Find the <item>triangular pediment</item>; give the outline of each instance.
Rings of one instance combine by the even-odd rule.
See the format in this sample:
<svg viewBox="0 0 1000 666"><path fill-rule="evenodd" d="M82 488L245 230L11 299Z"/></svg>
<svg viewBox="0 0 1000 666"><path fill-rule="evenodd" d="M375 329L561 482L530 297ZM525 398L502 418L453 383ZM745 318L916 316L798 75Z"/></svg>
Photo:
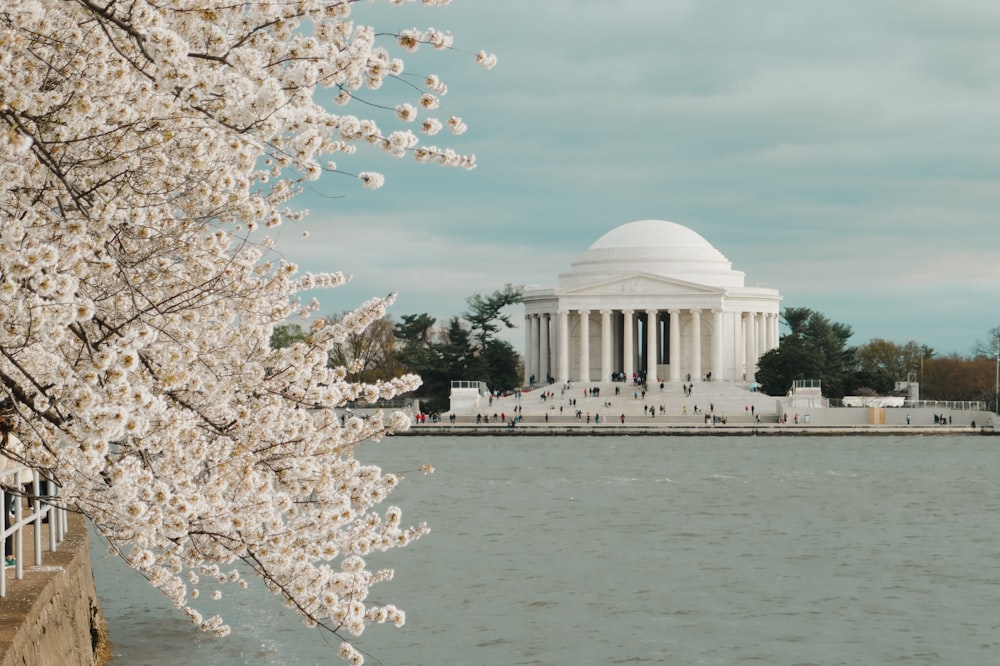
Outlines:
<svg viewBox="0 0 1000 666"><path fill-rule="evenodd" d="M653 294L654 295L708 295L715 294L720 295L725 293L725 289L690 282L653 274L639 272L568 289L558 289L557 293L561 296L600 296Z"/></svg>

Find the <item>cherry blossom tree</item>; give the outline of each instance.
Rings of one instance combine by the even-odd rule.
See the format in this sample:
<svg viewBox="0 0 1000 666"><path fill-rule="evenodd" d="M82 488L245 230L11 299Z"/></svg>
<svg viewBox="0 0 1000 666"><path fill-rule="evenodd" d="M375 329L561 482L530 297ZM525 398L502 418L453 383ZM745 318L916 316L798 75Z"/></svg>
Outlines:
<svg viewBox="0 0 1000 666"><path fill-rule="evenodd" d="M417 386L416 376L364 384L347 381L347 369L327 366L329 348L382 317L391 298L374 299L336 322L316 317L316 303L304 301L304 290L335 287L346 279L341 273L301 274L267 237L268 229L303 216L289 201L304 184L328 172L354 175L365 188L380 187L382 175L346 164L362 161L364 146L424 162L471 168L475 157L421 142L419 135L466 131L461 118L438 116L446 84L431 73L404 81L397 106L363 104L363 94L407 76L401 56L420 48L454 50L450 34L433 29L380 32L351 18L356 0L263 0L247 3L216 0L6 0L0 8L0 387L11 434L4 455L36 467L51 479L67 506L88 516L122 560L142 574L200 628L224 636L229 627L195 608L226 585L244 586L247 568L308 621L342 635L359 635L371 622L403 624L404 613L391 604L368 603L369 589L392 572L369 569L364 558L374 551L403 546L428 531L425 524L403 525L399 509L380 505L401 478L355 459L355 446L409 425L404 413L341 420L333 408L349 400L389 398ZM276 324L313 315L306 339L276 350L268 343ZM360 664L361 654L345 640L340 656ZM492 54L469 54L491 68Z"/></svg>

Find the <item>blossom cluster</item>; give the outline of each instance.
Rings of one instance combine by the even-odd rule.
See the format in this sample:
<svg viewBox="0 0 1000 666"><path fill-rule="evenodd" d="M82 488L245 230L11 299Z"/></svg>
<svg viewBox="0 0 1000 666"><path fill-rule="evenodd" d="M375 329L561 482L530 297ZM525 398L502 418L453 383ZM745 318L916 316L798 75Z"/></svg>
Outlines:
<svg viewBox="0 0 1000 666"><path fill-rule="evenodd" d="M106 2L50 0L6 0L0 8L0 396L16 435L3 454L39 468L57 485L64 501L87 515L125 562L139 571L197 626L221 636L229 630L219 616L206 617L192 602L212 602L219 590L201 597L199 584L246 585L235 565L241 562L310 623L356 635L373 622L403 623L403 613L390 604L368 604L369 589L392 574L366 568L367 555L405 545L427 532L426 524L404 525L397 507L380 507L401 478L357 461L355 447L409 425L404 413L346 418L335 409L348 401L389 399L418 386L413 375L369 384L347 381L348 370L328 363L331 346L382 316L391 299L373 299L337 323L316 320L306 340L278 350L269 346L274 327L293 316L315 316L315 304L301 301L303 290L335 287L346 280L341 273L301 274L262 231L303 216L288 205L303 183L329 170L344 171L332 158L354 159L361 145L426 162L472 168L476 158L446 147L424 146L409 129L383 130L373 118L331 112L323 101L354 105L360 91L377 89L404 74L404 62L389 49L453 48L451 35L432 29L384 36L352 18L354 0L292 0L246 3L199 0ZM448 86L431 73L415 96L387 109L388 122L416 125L424 135L467 131L461 118L424 116L439 108ZM382 175L362 168L355 174L368 189L383 185ZM361 655L347 644L340 652L352 662ZM481 52L475 59L488 68L496 59Z"/></svg>

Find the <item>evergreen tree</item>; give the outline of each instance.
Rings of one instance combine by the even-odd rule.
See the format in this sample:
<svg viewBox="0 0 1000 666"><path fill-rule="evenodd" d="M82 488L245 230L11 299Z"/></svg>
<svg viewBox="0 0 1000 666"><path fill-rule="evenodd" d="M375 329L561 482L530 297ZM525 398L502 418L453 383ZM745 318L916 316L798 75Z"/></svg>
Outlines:
<svg viewBox="0 0 1000 666"><path fill-rule="evenodd" d="M508 306L523 303L523 287L506 283L504 287L487 296L476 294L466 300L471 310L463 314L463 318L468 322L476 345L476 352L483 361L484 372L481 378L490 388L505 391L512 390L521 385L520 360L519 355L508 342L496 339L495 335L502 330L515 327L508 316L504 311Z"/></svg>
<svg viewBox="0 0 1000 666"><path fill-rule="evenodd" d="M435 343L435 319L426 313L403 315L394 328L394 333L398 343L396 354L397 361L410 371L421 377L421 386L414 391L413 395L422 400L422 408L431 411L443 411L441 397L448 395L449 386L445 370L441 365L439 345ZM437 400L427 400L432 396L437 396Z"/></svg>
<svg viewBox="0 0 1000 666"><path fill-rule="evenodd" d="M511 391L522 385L521 360L519 355L509 342L500 340L492 340L483 348L481 353L487 369L487 383L490 387L504 391Z"/></svg>
<svg viewBox="0 0 1000 666"><path fill-rule="evenodd" d="M418 397L426 392L428 373L436 368L438 364L433 345L435 335L434 326L436 320L428 314L416 314L404 315L394 329L394 334L397 340L396 360L410 371L422 376L422 388L417 391Z"/></svg>
<svg viewBox="0 0 1000 666"><path fill-rule="evenodd" d="M395 328L395 334L400 343L398 358L408 369L421 377L423 384L415 393L428 411L443 411L447 409L451 380L482 381L490 388L505 391L512 390L521 385L521 359L511 344L495 337L500 330L515 327L504 310L509 306L522 302L523 288L508 284L487 296L476 294L467 299L470 310L459 317L450 318L446 327L435 335L433 318L426 314L403 316Z"/></svg>
<svg viewBox="0 0 1000 666"><path fill-rule="evenodd" d="M830 321L827 317L808 308L786 308L783 319L792 332L782 337L780 346L766 353L760 358L755 376L763 391L771 395L782 395L788 392L796 379L819 379L822 383L824 393L827 397L842 398L852 378L855 365L855 348L846 345L853 332L850 326Z"/></svg>
<svg viewBox="0 0 1000 666"><path fill-rule="evenodd" d="M456 316L449 320L448 327L439 346L441 363L441 367L449 374L449 382L453 379L458 380L463 379L475 381L488 381L488 369L485 361L477 348L473 343L473 333L463 325L461 320Z"/></svg>
<svg viewBox="0 0 1000 666"><path fill-rule="evenodd" d="M394 331L395 335L403 344L404 348L428 348L434 336L433 328L436 320L427 313L419 314L403 315L400 322L396 324Z"/></svg>
<svg viewBox="0 0 1000 666"><path fill-rule="evenodd" d="M415 354L409 357L410 368L421 376L422 386L413 394L421 399L423 411L434 412L446 411L449 407L451 380L487 381L487 374L485 362L473 346L471 332L464 326L458 317L452 317L444 330L440 332L438 341L431 342L424 348L418 348Z"/></svg>
<svg viewBox="0 0 1000 666"><path fill-rule="evenodd" d="M480 349L485 349L492 340L495 334L501 330L501 323L507 330L514 327L509 318L503 311L507 306L523 303L523 287L507 283L503 288L488 296L476 294L466 299L471 311L463 313L463 318L468 322L479 345Z"/></svg>

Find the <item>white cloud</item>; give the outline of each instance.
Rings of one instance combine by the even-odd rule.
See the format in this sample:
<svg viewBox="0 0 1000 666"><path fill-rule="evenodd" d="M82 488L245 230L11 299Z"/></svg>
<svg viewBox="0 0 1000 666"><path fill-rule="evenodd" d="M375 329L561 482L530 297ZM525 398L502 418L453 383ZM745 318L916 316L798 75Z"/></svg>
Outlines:
<svg viewBox="0 0 1000 666"><path fill-rule="evenodd" d="M859 336L917 339L936 348L960 351L1000 320L991 303L1000 302L996 249L1000 242L1000 137L994 128L1000 112L1000 60L996 56L1000 5L990 0L846 0L835 2L704 0L567 0L483 2L465 0L443 10L356 5L355 19L376 12L401 26L430 25L453 31L463 53L429 54L409 71L442 73L451 91L442 101L471 126L454 144L477 154L480 166L471 174L382 160L372 167L388 174L384 191L359 194L341 181L319 184L348 199L308 198L310 238L300 243L295 231L282 230L302 266L352 271L355 280L336 298L348 301L399 290L398 313L460 314L467 295L492 291L508 281L553 284L573 259L609 228L640 218L666 218L692 227L719 247L749 279L783 290L788 304L811 306L853 326ZM483 73L466 57L482 47L500 57L497 69Z"/></svg>

